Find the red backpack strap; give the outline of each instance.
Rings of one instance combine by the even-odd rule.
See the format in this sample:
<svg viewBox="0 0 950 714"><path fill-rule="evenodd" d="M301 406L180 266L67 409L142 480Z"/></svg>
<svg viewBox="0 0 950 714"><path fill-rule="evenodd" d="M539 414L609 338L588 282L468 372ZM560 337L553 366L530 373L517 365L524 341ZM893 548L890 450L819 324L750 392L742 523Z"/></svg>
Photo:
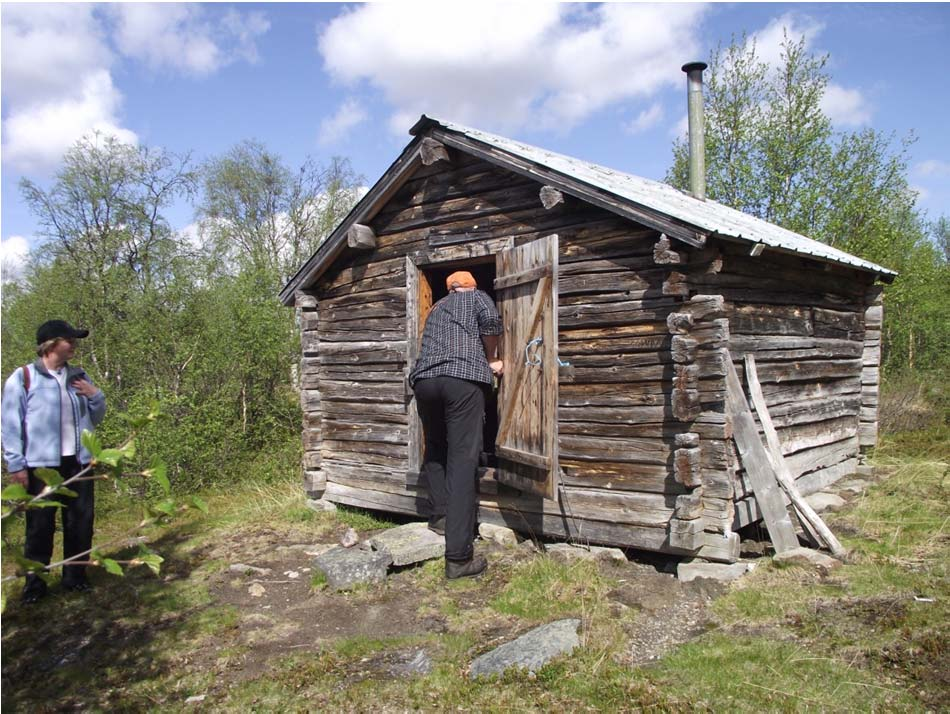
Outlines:
<svg viewBox="0 0 950 714"><path fill-rule="evenodd" d="M23 377L22 378L24 390L25 392L29 392L31 382L31 378L29 369L29 365L24 365L22 368Z"/></svg>

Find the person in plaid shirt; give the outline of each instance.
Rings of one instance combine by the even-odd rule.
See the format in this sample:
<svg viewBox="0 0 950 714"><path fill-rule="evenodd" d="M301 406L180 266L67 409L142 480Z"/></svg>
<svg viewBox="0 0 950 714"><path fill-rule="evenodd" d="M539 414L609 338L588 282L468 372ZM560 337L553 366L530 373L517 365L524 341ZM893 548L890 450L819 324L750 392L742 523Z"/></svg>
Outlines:
<svg viewBox="0 0 950 714"><path fill-rule="evenodd" d="M488 566L484 556L474 554L473 543L477 494L476 475L483 438L485 390L491 387L494 375L502 375L503 363L497 356L498 338L502 331L502 322L496 307L489 296L478 288L470 272L458 271L445 280L450 293L434 305L425 324L420 355L409 376L425 433L425 451L422 470L427 479L431 512L429 529L446 536L445 573L449 579L479 575Z"/></svg>

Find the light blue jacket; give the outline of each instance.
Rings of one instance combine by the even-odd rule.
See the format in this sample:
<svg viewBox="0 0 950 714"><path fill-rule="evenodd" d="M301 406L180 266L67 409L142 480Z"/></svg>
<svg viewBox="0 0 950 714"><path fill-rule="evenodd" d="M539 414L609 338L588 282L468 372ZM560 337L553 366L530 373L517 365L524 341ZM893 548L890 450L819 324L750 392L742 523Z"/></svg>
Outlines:
<svg viewBox="0 0 950 714"><path fill-rule="evenodd" d="M25 368L30 370L30 384L28 392L24 389L23 368L18 368L5 382L2 397L2 431L3 455L10 472L39 467L56 467L60 465L62 451L61 416L61 393L58 381L46 368L41 359ZM84 369L67 365L67 392L74 417L76 452L79 463L88 464L92 459L91 455L81 443L80 436L83 430L91 431L103 420L106 410L105 397L101 390L89 398L77 393L71 383L78 377L89 380Z"/></svg>

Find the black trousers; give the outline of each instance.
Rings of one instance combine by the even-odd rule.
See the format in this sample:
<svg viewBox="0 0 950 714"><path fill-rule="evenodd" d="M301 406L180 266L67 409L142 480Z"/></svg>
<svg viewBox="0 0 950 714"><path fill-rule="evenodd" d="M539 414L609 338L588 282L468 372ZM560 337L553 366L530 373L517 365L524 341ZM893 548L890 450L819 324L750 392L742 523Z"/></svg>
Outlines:
<svg viewBox="0 0 950 714"><path fill-rule="evenodd" d="M47 564L51 561L54 540L56 513L61 511L64 540L64 559L91 549L92 544L94 517L94 481L78 481L68 486L77 493L77 497L60 496L56 499L65 505L61 508L45 508L26 510L26 538L24 555L27 559ZM70 565L63 568L62 580L64 585L75 585L86 581L85 565ZM56 469L64 479L70 478L84 467L73 457L62 457L60 466ZM35 476L35 469L28 469L28 492L36 496L46 485ZM45 582L34 576L27 576L26 589L45 589Z"/></svg>
<svg viewBox="0 0 950 714"><path fill-rule="evenodd" d="M425 451L422 470L428 484L430 505L434 517L445 516L446 560L466 561L472 558L477 504L477 471L482 444L485 397L483 387L477 383L451 377L436 377L417 381L414 390L425 435Z"/></svg>

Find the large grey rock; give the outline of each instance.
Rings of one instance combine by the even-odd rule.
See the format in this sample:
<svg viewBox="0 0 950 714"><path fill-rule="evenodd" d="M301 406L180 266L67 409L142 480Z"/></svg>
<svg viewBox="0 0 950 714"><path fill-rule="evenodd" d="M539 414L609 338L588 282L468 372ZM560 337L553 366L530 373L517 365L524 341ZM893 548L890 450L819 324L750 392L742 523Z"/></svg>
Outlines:
<svg viewBox="0 0 950 714"><path fill-rule="evenodd" d="M799 547L773 556L773 562L780 565L799 566L813 569L823 574L827 574L842 565L842 562L831 556L808 548Z"/></svg>
<svg viewBox="0 0 950 714"><path fill-rule="evenodd" d="M374 549L383 552L388 552L392 558L392 565L397 566L407 565L444 556L445 546L445 538L429 530L426 523L414 522L386 530L371 538L369 542Z"/></svg>
<svg viewBox="0 0 950 714"><path fill-rule="evenodd" d="M836 494L822 491L811 494L805 498L806 502L818 513L826 511L835 511L846 505L846 501Z"/></svg>
<svg viewBox="0 0 950 714"><path fill-rule="evenodd" d="M470 667L470 676L475 677L499 674L511 667L525 668L530 672L535 672L552 659L561 654L569 653L581 643L577 633L580 623L580 619L567 619L550 623L534 629L512 641L504 644L474 660Z"/></svg>
<svg viewBox="0 0 950 714"><path fill-rule="evenodd" d="M588 546L582 547L567 543L554 543L545 546L546 552L553 558L566 562L577 560L598 560L612 562L627 562L627 558L621 549L615 548L595 546Z"/></svg>
<svg viewBox="0 0 950 714"><path fill-rule="evenodd" d="M512 547L517 546L519 542L518 536L516 532L509 528L488 523L481 523L479 526L479 534L484 540L491 541L503 546Z"/></svg>
<svg viewBox="0 0 950 714"><path fill-rule="evenodd" d="M728 582L738 579L748 571L748 564L740 562L730 564L714 563L696 560L682 561L677 568L677 577L682 582L689 582L698 578L702 578L724 582Z"/></svg>
<svg viewBox="0 0 950 714"><path fill-rule="evenodd" d="M337 546L315 557L313 561L314 567L325 575L329 587L338 590L349 589L358 584L380 582L386 579L388 568L392 561L392 556L387 552L361 548L346 548Z"/></svg>

